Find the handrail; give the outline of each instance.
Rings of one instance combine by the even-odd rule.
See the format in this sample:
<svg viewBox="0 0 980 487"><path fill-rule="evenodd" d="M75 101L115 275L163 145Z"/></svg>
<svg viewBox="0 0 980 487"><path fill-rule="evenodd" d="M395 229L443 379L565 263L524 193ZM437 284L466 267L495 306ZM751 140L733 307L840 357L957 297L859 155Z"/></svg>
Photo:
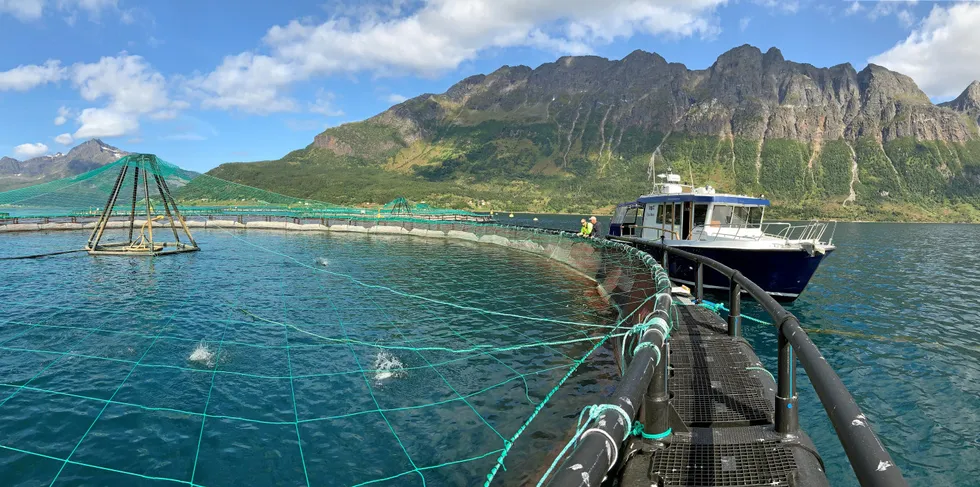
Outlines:
<svg viewBox="0 0 980 487"><path fill-rule="evenodd" d="M853 470L862 486L902 486L907 484L900 471L871 428L869 422L839 377L801 327L799 320L760 287L739 272L715 260L649 240L643 240L642 244L664 252L665 261L668 254L681 257L698 264L697 298L701 300L703 289L703 266L707 266L727 277L731 283L731 315L729 319L729 335L738 333L740 288L754 298L772 318L778 332L778 360L776 406L776 431L790 436L798 431L798 414L795 373L795 363L797 359L803 366L835 429ZM641 242L636 238L615 237L611 239L631 243Z"/></svg>

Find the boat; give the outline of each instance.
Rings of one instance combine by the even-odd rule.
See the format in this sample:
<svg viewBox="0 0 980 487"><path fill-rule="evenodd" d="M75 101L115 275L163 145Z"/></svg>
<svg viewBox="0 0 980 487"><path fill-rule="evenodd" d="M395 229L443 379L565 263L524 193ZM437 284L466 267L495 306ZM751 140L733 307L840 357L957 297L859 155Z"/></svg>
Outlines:
<svg viewBox="0 0 980 487"><path fill-rule="evenodd" d="M739 271L780 302L794 301L802 293L822 261L836 249L832 242L837 223L813 221L800 224L763 221L770 201L762 197L718 193L709 185L698 187L682 184L680 176L669 170L659 175L653 192L617 206L608 231L607 238L626 242L648 252L662 261L662 253L649 243L655 242L711 258ZM696 286L697 264L679 257L668 258L669 274L675 283ZM703 274L704 290L729 290L728 278L707 269ZM821 240L829 229L831 233L826 241Z"/></svg>

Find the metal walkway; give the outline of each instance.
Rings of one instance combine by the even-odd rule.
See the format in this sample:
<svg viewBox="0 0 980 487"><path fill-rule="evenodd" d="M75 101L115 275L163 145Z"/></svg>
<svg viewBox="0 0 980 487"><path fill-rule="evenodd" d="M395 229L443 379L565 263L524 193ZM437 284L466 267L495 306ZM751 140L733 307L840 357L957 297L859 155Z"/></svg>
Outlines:
<svg viewBox="0 0 980 487"><path fill-rule="evenodd" d="M680 297L677 306L679 321L669 340L669 365L667 381L671 435L659 441L632 437L626 449L627 459L619 473L620 486L767 486L828 485L813 444L804 432L788 436L776 432L774 413L776 382L762 366L757 356L744 339L729 336L726 322L710 310L694 304L687 298Z"/></svg>

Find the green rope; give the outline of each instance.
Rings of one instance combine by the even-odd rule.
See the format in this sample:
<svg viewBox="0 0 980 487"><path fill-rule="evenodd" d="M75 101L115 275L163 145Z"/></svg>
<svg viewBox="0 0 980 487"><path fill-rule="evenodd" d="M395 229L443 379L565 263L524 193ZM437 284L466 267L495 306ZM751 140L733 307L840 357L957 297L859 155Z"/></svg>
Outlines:
<svg viewBox="0 0 980 487"><path fill-rule="evenodd" d="M633 427L631 433L633 436L637 436L641 437L645 439L654 440L659 440L667 437L672 434L672 428L668 427L666 431L659 433L655 433L653 434L644 432L644 425L638 421L633 423Z"/></svg>
<svg viewBox="0 0 980 487"><path fill-rule="evenodd" d="M625 422L623 442L628 438L632 430L631 425L632 419L628 413L619 406L613 404L591 405L580 411L577 425L574 433L572 437L558 454L549 467L539 480L536 487L541 487L557 466L560 460L564 457L567 452L581 437L589 428L588 427L605 412L610 410L619 413ZM585 422L583 420L587 412L589 417ZM614 448L618 448L618 445L613 445ZM614 458L612 463L616 463Z"/></svg>

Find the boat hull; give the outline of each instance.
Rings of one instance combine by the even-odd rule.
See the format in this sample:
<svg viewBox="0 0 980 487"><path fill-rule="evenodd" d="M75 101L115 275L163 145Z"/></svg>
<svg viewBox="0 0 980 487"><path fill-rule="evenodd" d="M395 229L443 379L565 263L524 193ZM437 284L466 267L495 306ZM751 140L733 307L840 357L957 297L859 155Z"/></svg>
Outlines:
<svg viewBox="0 0 980 487"><path fill-rule="evenodd" d="M705 247L682 245L674 245L677 249L700 255L717 261L740 272L776 299L785 302L794 301L801 294L825 257L832 252L832 248L823 253L816 252L812 255L802 249L756 249ZM668 259L668 271L672 281L690 286L693 290L697 277L697 265L692 261L672 254ZM705 289L728 292L729 282L727 277L705 266L703 277ZM629 239L629 243L649 253L661 262L663 261L662 251L637 239Z"/></svg>

